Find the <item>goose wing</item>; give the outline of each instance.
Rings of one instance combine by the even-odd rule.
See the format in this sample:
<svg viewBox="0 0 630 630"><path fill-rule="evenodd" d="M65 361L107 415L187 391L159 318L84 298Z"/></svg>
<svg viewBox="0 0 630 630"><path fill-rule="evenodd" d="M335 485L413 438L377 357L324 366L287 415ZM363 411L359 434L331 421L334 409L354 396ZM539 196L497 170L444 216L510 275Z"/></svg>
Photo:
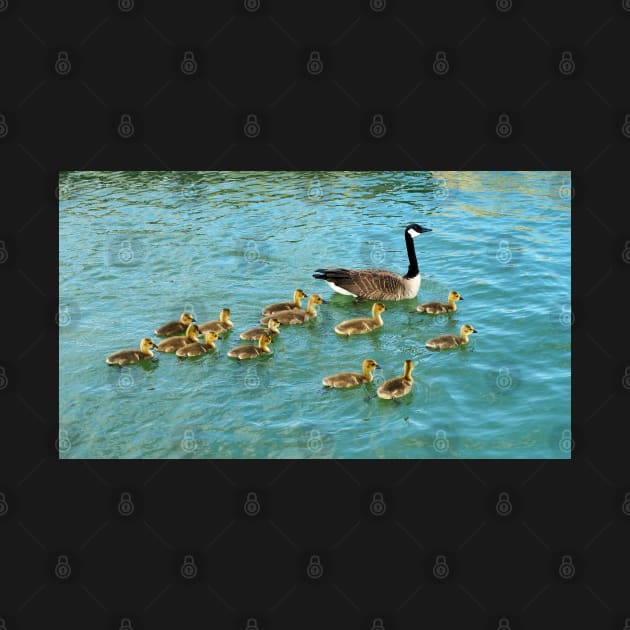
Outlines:
<svg viewBox="0 0 630 630"><path fill-rule="evenodd" d="M350 270L343 268L336 269L317 269L313 277L324 280L329 283L340 288L357 297L376 300L381 299L399 299L404 291L403 277L390 271L378 269Z"/></svg>

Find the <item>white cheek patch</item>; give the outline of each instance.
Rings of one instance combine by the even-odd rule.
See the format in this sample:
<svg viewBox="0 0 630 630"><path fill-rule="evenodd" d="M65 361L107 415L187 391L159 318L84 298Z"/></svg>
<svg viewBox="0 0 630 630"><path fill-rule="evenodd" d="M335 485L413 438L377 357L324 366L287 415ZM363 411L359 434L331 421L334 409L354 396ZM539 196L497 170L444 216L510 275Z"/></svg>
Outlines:
<svg viewBox="0 0 630 630"><path fill-rule="evenodd" d="M420 232L418 232L412 228L411 227L408 231L412 238L414 238L420 235Z"/></svg>

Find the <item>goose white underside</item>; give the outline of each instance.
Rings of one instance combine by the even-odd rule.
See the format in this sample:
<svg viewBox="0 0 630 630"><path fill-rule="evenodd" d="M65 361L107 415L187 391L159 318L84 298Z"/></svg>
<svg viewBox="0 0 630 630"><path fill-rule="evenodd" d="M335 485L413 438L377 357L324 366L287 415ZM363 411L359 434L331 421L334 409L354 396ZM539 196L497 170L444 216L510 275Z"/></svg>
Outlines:
<svg viewBox="0 0 630 630"><path fill-rule="evenodd" d="M325 280L326 283L336 292L340 294L348 296L357 297L356 294L350 292L345 289L338 286L333 282L331 281Z"/></svg>

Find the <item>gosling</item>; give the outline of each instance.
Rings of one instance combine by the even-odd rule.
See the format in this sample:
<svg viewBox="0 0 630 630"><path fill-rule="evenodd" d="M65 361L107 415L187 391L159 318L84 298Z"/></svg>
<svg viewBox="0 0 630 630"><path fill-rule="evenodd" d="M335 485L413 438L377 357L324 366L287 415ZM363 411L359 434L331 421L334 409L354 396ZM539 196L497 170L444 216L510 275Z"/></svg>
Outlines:
<svg viewBox="0 0 630 630"><path fill-rule="evenodd" d="M319 294L312 294L308 300L307 307L305 310L299 309L294 309L278 312L273 315L273 318L277 319L280 324L290 325L303 323L318 316L315 306L326 302ZM270 316L259 319L261 324L268 324Z"/></svg>
<svg viewBox="0 0 630 630"><path fill-rule="evenodd" d="M271 342L271 337L267 334L263 334L259 339L259 346L249 345L244 345L233 348L227 352L227 356L241 360L246 359L252 359L267 353L272 353L268 346Z"/></svg>
<svg viewBox="0 0 630 630"><path fill-rule="evenodd" d="M375 329L383 326L383 321L381 315L387 308L381 302L375 302L372 307L372 318L360 318L347 320L337 325L334 330L339 334L345 335L362 334L370 332Z"/></svg>
<svg viewBox="0 0 630 630"><path fill-rule="evenodd" d="M185 312L181 314L179 321L172 321L159 327L154 331L157 336L164 337L168 337L186 332L187 326L196 321L194 317L189 313Z"/></svg>
<svg viewBox="0 0 630 630"><path fill-rule="evenodd" d="M216 347L214 343L219 337L216 332L210 331L205 334L205 342L196 341L188 344L176 350L176 356L183 358L200 356L207 353L211 350L215 350Z"/></svg>
<svg viewBox="0 0 630 630"><path fill-rule="evenodd" d="M204 334L211 331L219 333L229 331L234 325L232 321L230 320L231 312L229 308L223 308L220 313L218 320L209 321L199 325L200 332Z"/></svg>
<svg viewBox="0 0 630 630"><path fill-rule="evenodd" d="M127 365L133 364L145 359L154 357L152 350L152 348L157 348L156 344L149 338L143 338L140 343L140 349L129 349L117 351L106 358L106 363L110 365L117 365L121 367Z"/></svg>
<svg viewBox="0 0 630 630"><path fill-rule="evenodd" d="M301 289L295 289L293 296L293 302L285 302L270 304L262 309L262 315L269 316L281 311L297 309L301 309L302 305L301 300L309 296Z"/></svg>
<svg viewBox="0 0 630 630"><path fill-rule="evenodd" d="M425 303L417 306L416 311L420 313L435 314L439 314L455 312L457 309L456 302L464 299L457 291L451 291L448 295L448 303L432 302Z"/></svg>
<svg viewBox="0 0 630 630"><path fill-rule="evenodd" d="M197 339L200 334L199 327L195 324L190 324L186 330L185 336L179 336L171 337L162 341L157 345L157 349L159 352L174 353L179 349L189 344L197 342Z"/></svg>
<svg viewBox="0 0 630 630"><path fill-rule="evenodd" d="M413 379L411 375L414 367L412 360L405 360L404 365L404 371L402 376L393 378L385 381L377 390L377 396L382 399L397 399L410 393L413 385Z"/></svg>
<svg viewBox="0 0 630 630"><path fill-rule="evenodd" d="M279 322L274 316L268 320L267 327L255 327L245 331L240 334L240 338L244 340L258 340L263 334L267 334L271 336L275 335L279 335Z"/></svg>
<svg viewBox="0 0 630 630"><path fill-rule="evenodd" d="M468 336L473 333L477 333L478 331L468 324L464 324L460 330L460 335L442 335L434 338L426 342L426 348L433 350L441 350L459 347L460 346L467 345L469 342Z"/></svg>
<svg viewBox="0 0 630 630"><path fill-rule="evenodd" d="M372 359L365 359L362 363L362 373L352 372L344 372L329 376L323 378L322 383L325 387L336 388L350 388L358 386L364 383L372 382L373 378L372 373L374 369L380 369L380 366Z"/></svg>

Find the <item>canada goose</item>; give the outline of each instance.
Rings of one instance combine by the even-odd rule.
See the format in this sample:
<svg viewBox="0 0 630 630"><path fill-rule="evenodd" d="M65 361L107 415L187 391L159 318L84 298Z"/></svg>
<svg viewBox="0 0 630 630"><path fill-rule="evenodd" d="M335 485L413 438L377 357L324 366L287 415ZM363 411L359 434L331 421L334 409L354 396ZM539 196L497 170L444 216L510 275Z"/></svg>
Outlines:
<svg viewBox="0 0 630 630"><path fill-rule="evenodd" d="M307 307L305 310L299 309L293 309L285 311L281 311L274 314L273 318L278 320L280 324L290 325L293 324L301 324L317 316L315 306L326 302L319 294L312 294L308 300ZM260 319L260 324L267 324L271 317L264 317Z"/></svg>
<svg viewBox="0 0 630 630"><path fill-rule="evenodd" d="M384 399L394 399L399 398L407 394L412 390L413 380L411 373L413 370L413 361L409 360L405 360L404 365L404 371L402 376L386 380L378 389L377 392L378 397Z"/></svg>
<svg viewBox="0 0 630 630"><path fill-rule="evenodd" d="M301 289L295 289L293 296L293 302L286 302L270 304L262 309L262 314L266 316L272 315L277 312L282 311L302 308L301 300L309 296Z"/></svg>
<svg viewBox="0 0 630 630"><path fill-rule="evenodd" d="M223 308L220 313L219 320L210 321L199 325L199 329L201 333L204 333L212 331L219 333L229 331L233 326L233 322L230 321L231 312L229 308Z"/></svg>
<svg viewBox="0 0 630 630"><path fill-rule="evenodd" d="M181 314L179 321L172 321L158 328L154 331L157 336L168 337L185 332L188 325L197 320L189 313L185 312Z"/></svg>
<svg viewBox="0 0 630 630"><path fill-rule="evenodd" d="M230 357L236 358L240 360L254 358L266 353L272 353L268 346L271 342L271 338L269 334L264 334L259 338L259 342L258 346L252 345L243 345L230 349L227 354Z"/></svg>
<svg viewBox="0 0 630 630"><path fill-rule="evenodd" d="M456 301L463 300L463 297L456 291L451 291L448 295L448 303L430 302L418 305L416 311L420 313L439 314L453 312L457 311Z"/></svg>
<svg viewBox="0 0 630 630"><path fill-rule="evenodd" d="M469 342L468 336L473 333L477 333L478 331L468 324L464 324L460 330L460 335L442 335L434 338L426 342L426 347L433 350L440 350L458 347L461 345L467 345Z"/></svg>
<svg viewBox="0 0 630 630"><path fill-rule="evenodd" d="M255 340L260 338L263 334L274 335L279 335L279 320L272 316L267 323L267 327L255 327L245 331L240 334L240 338L244 340Z"/></svg>
<svg viewBox="0 0 630 630"><path fill-rule="evenodd" d="M407 274L403 276L390 271L378 269L352 270L343 268L331 269L317 269L313 277L325 280L335 292L360 298L374 300L398 300L415 298L419 290L421 281L413 240L418 234L433 231L414 223L407 226L405 230L405 238L409 264Z"/></svg>
<svg viewBox="0 0 630 630"><path fill-rule="evenodd" d="M339 334L348 335L367 333L384 325L380 314L385 311L386 307L381 302L377 302L372 305L372 317L368 318L359 318L344 321L337 325L334 330Z"/></svg>
<svg viewBox="0 0 630 630"><path fill-rule="evenodd" d="M122 366L136 363L144 359L151 358L154 356L150 349L157 347L153 341L149 338L143 338L140 343L140 349L135 349L121 350L112 354L106 358L106 362L110 365L115 365Z"/></svg>
<svg viewBox="0 0 630 630"><path fill-rule="evenodd" d="M324 386L334 388L351 388L372 381L372 373L374 369L380 369L380 366L372 359L365 359L362 363L362 373L352 372L344 372L329 376L323 378L322 382Z"/></svg>
<svg viewBox="0 0 630 630"><path fill-rule="evenodd" d="M157 349L159 352L174 353L180 348L188 344L197 342L197 339L200 334L199 327L195 324L190 324L186 330L186 334L183 336L179 336L171 337L162 341L157 345Z"/></svg>
<svg viewBox="0 0 630 630"><path fill-rule="evenodd" d="M179 357L185 358L198 356L206 353L211 350L213 350L217 347L213 344L219 337L216 332L211 331L206 333L204 342L195 341L195 342L187 344L177 349L176 354Z"/></svg>

